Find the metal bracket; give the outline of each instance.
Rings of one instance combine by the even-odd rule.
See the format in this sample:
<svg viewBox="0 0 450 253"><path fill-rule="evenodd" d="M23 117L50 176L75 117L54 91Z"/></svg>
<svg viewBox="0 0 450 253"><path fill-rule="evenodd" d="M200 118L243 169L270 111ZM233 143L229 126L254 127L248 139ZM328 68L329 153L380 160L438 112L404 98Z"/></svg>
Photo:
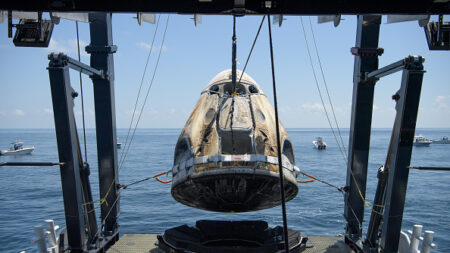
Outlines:
<svg viewBox="0 0 450 253"><path fill-rule="evenodd" d="M408 57L386 66L377 70L373 71L369 73L365 73L365 80L363 81L370 82L375 82L379 80L380 78L391 74L401 70L403 69L416 70L423 70L423 65L421 65L425 62L425 58L421 56L408 56Z"/></svg>
<svg viewBox="0 0 450 253"><path fill-rule="evenodd" d="M380 56L384 53L384 49L382 48L368 48L352 47L351 50L352 55L357 56Z"/></svg>
<svg viewBox="0 0 450 253"><path fill-rule="evenodd" d="M68 66L73 69L82 73L90 76L91 77L95 77L103 79L105 79L105 76L103 70L98 70L78 61L62 53L51 53L48 57L51 66Z"/></svg>

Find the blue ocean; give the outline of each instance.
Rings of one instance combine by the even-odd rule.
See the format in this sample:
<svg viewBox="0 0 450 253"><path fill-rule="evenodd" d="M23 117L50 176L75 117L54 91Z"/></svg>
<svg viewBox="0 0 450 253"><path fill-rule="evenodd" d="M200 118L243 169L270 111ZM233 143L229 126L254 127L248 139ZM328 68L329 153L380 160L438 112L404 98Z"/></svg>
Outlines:
<svg viewBox="0 0 450 253"><path fill-rule="evenodd" d="M0 196L0 252L37 252L37 247L32 241L34 236L33 227L44 225L44 220L54 218L56 225L65 226L59 167L0 167L0 186L3 190ZM168 228L185 224L192 225L199 219L241 220L262 219L268 222L271 226L282 225L281 208L277 207L261 211L246 213L219 213L203 211L184 206L173 199L170 193L170 184L164 184L151 180L130 187L122 192L120 203L120 233L160 233ZM450 188L447 184L450 180L450 172L440 171L425 171L411 170L403 220L403 230L412 229L413 224L423 224L423 230L435 230L435 243L439 246L434 252L450 252ZM346 222L343 216L344 202L342 194L335 189L318 182L299 184L299 193L296 198L287 203L288 226L309 235L334 235L343 234ZM303 171L338 186L344 186L346 179L346 164L329 129L287 129L293 144L297 166ZM170 169L173 161L173 150L181 129L138 129L120 172L120 183L127 184ZM58 158L55 133L54 129L0 129L0 149L7 149L10 142L20 139L27 146L35 146L35 150L31 155L17 156L0 156L0 162L58 162ZM377 182L377 169L385 162L391 131L387 129L372 129L367 192L367 200L372 202ZM433 144L429 147L413 147L411 166L450 166L450 145ZM94 198L99 200L97 167L95 130L87 129L87 161L91 167L91 180ZM439 139L450 134L450 129L417 129L416 133L419 133L430 139ZM321 135L328 144L328 149L319 151L313 148L312 140ZM128 129L117 129L118 142L125 142ZM370 211L367 206L363 232L366 232ZM342 130L344 142L348 144L348 129ZM119 158L125 150L123 143L122 148L117 150ZM79 135L82 146L82 131Z"/></svg>

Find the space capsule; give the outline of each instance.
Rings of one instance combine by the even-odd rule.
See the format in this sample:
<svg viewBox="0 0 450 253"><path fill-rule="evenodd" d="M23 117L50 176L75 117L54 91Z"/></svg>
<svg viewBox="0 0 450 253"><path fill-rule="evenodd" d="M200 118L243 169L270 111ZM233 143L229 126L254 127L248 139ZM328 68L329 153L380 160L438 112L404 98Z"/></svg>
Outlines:
<svg viewBox="0 0 450 253"><path fill-rule="evenodd" d="M200 98L185 125L180 135L175 148L172 172L173 177L171 193L174 199L183 204L200 209L223 212L243 212L259 210L273 207L281 204L275 119L274 109L257 83L248 75L244 73L240 82L236 84L235 93L232 92L232 70L225 70L215 76L201 93ZM295 159L291 142L284 127L280 123L280 134L285 194L287 202L292 199L299 193L296 180L299 170L295 165ZM241 72L237 70L237 77L241 77Z"/></svg>

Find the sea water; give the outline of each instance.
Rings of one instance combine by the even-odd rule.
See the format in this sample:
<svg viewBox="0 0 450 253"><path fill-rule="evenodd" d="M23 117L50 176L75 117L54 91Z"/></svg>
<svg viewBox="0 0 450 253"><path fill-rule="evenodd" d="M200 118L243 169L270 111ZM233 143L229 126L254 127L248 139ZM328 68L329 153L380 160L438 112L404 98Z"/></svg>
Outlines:
<svg viewBox="0 0 450 253"><path fill-rule="evenodd" d="M65 227L64 212L59 167L0 167L0 248L0 252L38 251L32 240L34 236L33 227L45 225L44 220L53 218L58 226ZM196 220L204 219L237 220L263 219L273 226L282 225L281 207L277 207L260 211L245 213L221 213L204 211L185 206L175 201L170 195L170 184L161 184L153 179L130 187L122 192L120 203L120 233L160 233L169 228L185 224L194 225ZM439 248L435 252L450 252L450 188L447 184L450 180L450 171L426 171L410 170L408 188L403 219L403 230L412 229L413 224L422 224L424 230L435 230L435 242ZM299 193L296 198L287 203L287 212L288 226L309 235L336 235L344 233L346 221L343 215L344 207L343 195L335 189L318 182L299 184ZM128 151L119 173L120 184L127 184L169 170L173 162L173 151L181 129L138 129L128 150L125 145L128 129L117 129L118 141L122 143L122 148L118 150L118 158L124 152ZM346 163L337 145L332 133L329 129L287 129L294 146L296 165L303 171L337 186L346 186ZM17 156L0 156L0 162L58 162L57 146L54 129L0 129L0 149L8 149L8 143L18 140L23 141L26 146L35 146L35 150L31 155ZM369 157L367 191L367 200L372 202L377 182L376 176L378 169L385 161L391 133L390 129L373 129L371 135L371 147ZM413 147L411 166L435 166L450 167L450 145L433 144L429 147ZM86 133L88 155L87 160L91 167L91 181L94 199L99 199L95 130L89 128ZM438 139L445 135L450 135L450 129L417 129L417 132L431 139ZM318 136L322 136L328 145L327 150L315 150L312 141ZM363 229L366 233L370 214L370 208L366 207ZM348 129L342 129L342 138L348 147ZM79 134L82 147L84 151L82 133L80 129ZM298 177L305 181L309 178Z"/></svg>

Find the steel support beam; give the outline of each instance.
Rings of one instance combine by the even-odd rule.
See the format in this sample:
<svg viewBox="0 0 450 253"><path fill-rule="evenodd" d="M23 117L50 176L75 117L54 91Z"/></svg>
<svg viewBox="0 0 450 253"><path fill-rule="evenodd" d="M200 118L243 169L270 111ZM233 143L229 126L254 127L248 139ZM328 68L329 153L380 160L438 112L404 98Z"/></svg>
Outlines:
<svg viewBox="0 0 450 253"><path fill-rule="evenodd" d="M405 60L407 64L403 72L401 88L394 97L397 101L396 108L397 112L395 121L400 124L395 124L393 131L394 138L389 163L389 173L386 192L385 210L383 216L383 221L381 239L381 248L382 252L391 253L397 252L400 234L407 187L413 140L415 131L417 117L424 71L423 68L423 58L419 56L413 57L411 56Z"/></svg>
<svg viewBox="0 0 450 253"><path fill-rule="evenodd" d="M346 239L361 246L359 243L362 235L362 223L364 216L364 210L369 150L374 92L375 81L365 81L365 73L375 71L378 67L378 57L384 51L378 48L379 31L381 20L381 15L362 15L358 16L356 44L352 51L355 56L353 86L352 110L349 143L346 186L348 186L348 190L345 195L345 204L344 215L347 221L346 232Z"/></svg>
<svg viewBox="0 0 450 253"><path fill-rule="evenodd" d="M91 43L86 47L86 51L91 55L90 64L92 68L102 71L106 78L101 78L97 76L92 77L94 89L96 128L98 163L100 198L106 201L101 206L101 216L103 227L103 232L105 236L116 234L118 239L118 231L117 218L119 214L119 208L118 191L116 187L118 183L118 164L116 146L117 139L116 134L115 102L114 99L114 71L113 54L117 48L113 45L112 34L111 13L89 13ZM113 238L112 242L116 241Z"/></svg>
<svg viewBox="0 0 450 253"><path fill-rule="evenodd" d="M130 0L126 1L112 0L108 1L106 5L104 1L74 0L69 1L53 0L16 0L14 1L3 1L0 5L0 9L5 10L38 11L51 11L86 12L94 11L113 12L155 12L159 13L166 12L185 14L226 14L231 12L236 6L236 2L242 2L240 14L244 11L249 14L264 14L268 12L264 1L260 0L252 0L238 1L230 0L198 1L176 0L154 1ZM400 1L378 0L350 1L322 0L309 1L287 0L281 1L272 1L272 7L270 11L273 15L283 14L290 15L334 15L339 14L348 15L377 13L382 14L450 14L450 7L446 1L429 0L417 1Z"/></svg>
<svg viewBox="0 0 450 253"><path fill-rule="evenodd" d="M49 73L56 133L58 147L59 161L63 165L60 165L61 183L63 195L68 242L71 252L82 252L85 247L85 240L86 238L85 229L82 186L80 176L80 163L78 151L79 147L73 109L74 105L73 100L76 94L70 84L69 69L68 65L61 61L54 61L49 57L50 61L48 69Z"/></svg>

